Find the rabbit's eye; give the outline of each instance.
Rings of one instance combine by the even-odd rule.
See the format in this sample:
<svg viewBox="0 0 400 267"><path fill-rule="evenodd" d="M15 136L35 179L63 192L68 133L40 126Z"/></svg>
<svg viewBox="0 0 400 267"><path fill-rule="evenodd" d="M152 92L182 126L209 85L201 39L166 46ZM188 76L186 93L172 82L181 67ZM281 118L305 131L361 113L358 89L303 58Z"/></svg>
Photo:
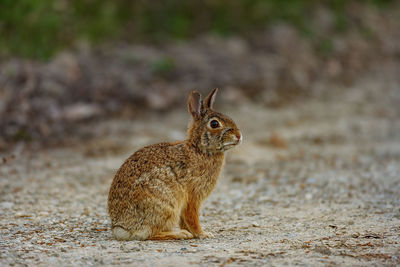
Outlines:
<svg viewBox="0 0 400 267"><path fill-rule="evenodd" d="M210 127L214 129L219 127L220 125L220 123L216 120L212 120L210 123Z"/></svg>

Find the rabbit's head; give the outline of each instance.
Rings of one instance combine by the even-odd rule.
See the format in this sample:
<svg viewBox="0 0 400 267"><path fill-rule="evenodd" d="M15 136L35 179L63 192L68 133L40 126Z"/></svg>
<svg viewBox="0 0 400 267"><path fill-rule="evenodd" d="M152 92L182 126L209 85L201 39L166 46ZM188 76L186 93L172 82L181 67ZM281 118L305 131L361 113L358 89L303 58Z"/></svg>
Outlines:
<svg viewBox="0 0 400 267"><path fill-rule="evenodd" d="M223 152L239 144L242 139L242 135L240 131L233 120L227 116L213 110L213 105L218 89L214 89L203 101L199 92L193 91L190 94L188 100L188 110L192 117L192 120L189 127L188 136L188 141L196 148L205 153L216 153Z"/></svg>

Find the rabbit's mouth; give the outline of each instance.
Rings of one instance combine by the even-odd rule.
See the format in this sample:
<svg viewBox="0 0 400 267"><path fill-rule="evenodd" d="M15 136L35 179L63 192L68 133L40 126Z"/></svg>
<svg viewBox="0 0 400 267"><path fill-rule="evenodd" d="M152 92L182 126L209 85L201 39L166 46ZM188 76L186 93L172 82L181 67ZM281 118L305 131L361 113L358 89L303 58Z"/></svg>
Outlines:
<svg viewBox="0 0 400 267"><path fill-rule="evenodd" d="M224 151L234 147L234 146L238 146L236 145L240 144L241 141L239 140L235 140L237 141L233 141L225 143L224 143L222 148Z"/></svg>
<svg viewBox="0 0 400 267"><path fill-rule="evenodd" d="M224 142L223 147L230 146L234 146L239 144L239 141L233 141L229 142L225 143Z"/></svg>

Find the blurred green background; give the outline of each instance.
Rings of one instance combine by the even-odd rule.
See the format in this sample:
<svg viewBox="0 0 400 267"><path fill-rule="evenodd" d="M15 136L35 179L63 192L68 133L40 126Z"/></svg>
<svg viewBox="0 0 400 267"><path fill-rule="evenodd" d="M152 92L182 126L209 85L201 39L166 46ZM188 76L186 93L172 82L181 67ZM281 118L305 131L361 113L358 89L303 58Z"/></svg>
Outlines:
<svg viewBox="0 0 400 267"><path fill-rule="evenodd" d="M204 92L216 87L223 88L224 93L220 103L239 104L244 100L270 107L281 107L292 101L301 101L314 95L323 95L333 88L337 93L373 72L383 74L398 72L399 56L400 0L190 0L184 1L172 0L156 1L132 0L0 0L0 151L18 142L37 141L44 143L63 143L69 135L83 138L94 134L91 126L81 134L78 129L88 121L95 122L104 118L137 117L144 113L165 111L182 106L189 91L195 89Z"/></svg>
<svg viewBox="0 0 400 267"><path fill-rule="evenodd" d="M116 41L129 43L134 42L147 42L158 43L172 39L187 39L203 33L214 33L225 36L233 34L239 34L244 35L261 30L276 22L285 22L295 26L307 38L312 39L315 35L309 12L319 6L323 6L330 9L334 15L336 31L345 31L349 23L346 14L346 7L355 3L370 5L380 8L388 7L395 0L366 0L362 1L336 0L284 0L208 0L202 1L190 0L186 1L172 0L157 1L95 0L81 0L77 1L61 0L0 0L0 55L24 57L39 59L48 59L58 51L67 48L72 48L82 43L93 45ZM326 40L318 44L322 49L329 50L329 44ZM368 34L368 29L360 29Z"/></svg>

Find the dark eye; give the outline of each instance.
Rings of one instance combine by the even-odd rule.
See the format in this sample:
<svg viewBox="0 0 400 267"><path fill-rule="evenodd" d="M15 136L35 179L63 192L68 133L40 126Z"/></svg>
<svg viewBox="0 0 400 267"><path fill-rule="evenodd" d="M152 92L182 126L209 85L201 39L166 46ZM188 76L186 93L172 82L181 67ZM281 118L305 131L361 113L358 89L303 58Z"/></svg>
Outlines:
<svg viewBox="0 0 400 267"><path fill-rule="evenodd" d="M214 128L218 128L220 125L218 121L216 120L212 120L210 123L210 127L216 129Z"/></svg>

